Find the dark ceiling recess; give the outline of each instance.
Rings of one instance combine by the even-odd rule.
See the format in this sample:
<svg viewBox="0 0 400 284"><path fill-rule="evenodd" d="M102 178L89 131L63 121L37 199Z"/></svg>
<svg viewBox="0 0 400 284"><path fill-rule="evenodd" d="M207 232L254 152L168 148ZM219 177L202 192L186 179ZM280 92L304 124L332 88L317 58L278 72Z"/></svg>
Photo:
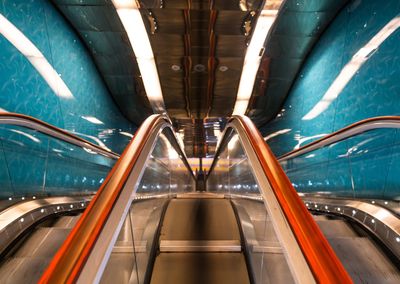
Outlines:
<svg viewBox="0 0 400 284"><path fill-rule="evenodd" d="M117 105L126 118L133 122L134 124L139 125L152 111L145 93L135 57L126 33L112 4L111 0L51 0L54 4L71 24L78 33L83 41L86 45L93 59Z"/></svg>
<svg viewBox="0 0 400 284"><path fill-rule="evenodd" d="M266 43L266 50L259 69L254 87L251 101L247 113L258 126L262 126L274 118L279 112L301 67L310 51L323 32L332 20L349 0L286 0L280 10L277 19L268 36Z"/></svg>

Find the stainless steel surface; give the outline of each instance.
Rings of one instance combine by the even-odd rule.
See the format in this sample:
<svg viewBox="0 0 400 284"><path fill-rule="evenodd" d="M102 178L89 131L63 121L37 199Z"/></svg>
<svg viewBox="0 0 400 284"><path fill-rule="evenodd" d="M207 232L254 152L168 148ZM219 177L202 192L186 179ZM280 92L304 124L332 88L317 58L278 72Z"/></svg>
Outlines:
<svg viewBox="0 0 400 284"><path fill-rule="evenodd" d="M160 233L159 253L156 257L151 279L151 283L249 283L249 276L244 256L242 252L239 228L230 200L224 199L197 198L199 199L188 198L190 199L177 199L171 200L165 214Z"/></svg>
<svg viewBox="0 0 400 284"><path fill-rule="evenodd" d="M185 240L161 240L159 245L159 249L161 253L166 252L241 252L241 244L239 240L189 240L191 241Z"/></svg>
<svg viewBox="0 0 400 284"><path fill-rule="evenodd" d="M346 269L355 283L400 283L400 275L398 269L383 255L381 251L377 248L366 238L334 238L328 240Z"/></svg>
<svg viewBox="0 0 400 284"><path fill-rule="evenodd" d="M327 238L332 238L337 236L344 237L356 237L358 236L354 231L345 221L341 220L317 220L317 223L321 230Z"/></svg>
<svg viewBox="0 0 400 284"><path fill-rule="evenodd" d="M241 284L250 283L245 261L244 255L240 253L161 253L156 259L151 280L151 284L185 284L189 283L194 284L220 284L224 283L229 284Z"/></svg>
<svg viewBox="0 0 400 284"><path fill-rule="evenodd" d="M324 212L332 214L341 215L345 216L357 222L372 232L400 259L400 220L398 216L389 210L375 204L369 202L365 202L361 200L331 199L318 197L304 196L303 200L309 209L318 212Z"/></svg>
<svg viewBox="0 0 400 284"><path fill-rule="evenodd" d="M360 233L347 223L343 216L325 215L327 216L316 215L316 220L322 231L327 238L329 242L355 283L400 283L400 271L380 249L374 241L366 236L365 233Z"/></svg>
<svg viewBox="0 0 400 284"><path fill-rule="evenodd" d="M83 197L85 196L78 196L76 197L54 197L41 199L37 199L24 202L18 203L0 212L0 252L4 251L13 240L24 232L28 228L37 222L48 216L58 213L70 212L85 209L91 199L91 196Z"/></svg>
<svg viewBox="0 0 400 284"><path fill-rule="evenodd" d="M43 272L50 262L52 258L40 258L24 257L19 258L13 258L7 261L0 269L0 282L6 284L36 284L40 277Z"/></svg>
<svg viewBox="0 0 400 284"><path fill-rule="evenodd" d="M160 240L182 240L186 241L193 240L227 240L240 241L240 237L238 225L231 205L228 199L173 199L170 203L165 214L160 235Z"/></svg>
<svg viewBox="0 0 400 284"><path fill-rule="evenodd" d="M225 198L225 195L223 194L219 194L207 192L191 192L189 193L183 193L177 194L176 198L188 199L190 198L199 199L207 198L216 199L220 199Z"/></svg>
<svg viewBox="0 0 400 284"><path fill-rule="evenodd" d="M89 142L84 142L84 139L76 139L73 135L69 136L64 133L56 128L45 126L47 125L29 119L18 116L13 116L9 113L5 116L0 114L0 124L16 125L28 128L42 133L82 148L88 149L98 154L114 159L118 159L119 155L113 152L109 149L104 149L101 145L97 146Z"/></svg>
<svg viewBox="0 0 400 284"><path fill-rule="evenodd" d="M322 148L348 138L370 130L376 129L389 128L400 128L400 121L386 118L382 118L381 120L369 121L365 123L358 125L353 128L349 128L343 131L339 130L340 133L336 134L338 135L330 136L324 140L322 137L321 141L310 146L306 145L302 147L297 151L291 154L285 155L278 158L279 162L282 162L310 152L320 148Z"/></svg>
<svg viewBox="0 0 400 284"><path fill-rule="evenodd" d="M27 283L36 283L56 252L68 235L74 223L79 219L80 215L73 216L56 216L52 219L48 219L44 222L39 224L26 237L21 239L15 245L4 257L0 265L0 283L24 284Z"/></svg>

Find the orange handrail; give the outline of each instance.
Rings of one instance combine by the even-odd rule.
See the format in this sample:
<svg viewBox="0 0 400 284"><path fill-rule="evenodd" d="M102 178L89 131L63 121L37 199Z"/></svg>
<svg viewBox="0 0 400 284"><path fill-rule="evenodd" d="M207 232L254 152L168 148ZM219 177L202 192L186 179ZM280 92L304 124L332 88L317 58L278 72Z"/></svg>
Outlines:
<svg viewBox="0 0 400 284"><path fill-rule="evenodd" d="M264 141L262 136L251 120L247 117L243 116L235 116L231 119L237 119L243 128L256 154L264 172L268 179L275 195L298 243L315 278L318 283L353 283L347 272L310 214L286 175L272 152Z"/></svg>
<svg viewBox="0 0 400 284"><path fill-rule="evenodd" d="M106 222L111 211L131 171L138 159L143 148L150 136L154 128L160 123L165 123L165 117L160 115L153 115L146 119L143 123L113 168L92 200L63 244L54 257L39 281L39 283L72 283L76 281L80 272L84 265L101 232L102 228Z"/></svg>

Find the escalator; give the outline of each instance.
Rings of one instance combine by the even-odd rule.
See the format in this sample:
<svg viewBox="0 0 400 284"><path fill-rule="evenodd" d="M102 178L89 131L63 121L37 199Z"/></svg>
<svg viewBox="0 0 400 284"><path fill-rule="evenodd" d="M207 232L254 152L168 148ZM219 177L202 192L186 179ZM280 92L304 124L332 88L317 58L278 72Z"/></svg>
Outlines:
<svg viewBox="0 0 400 284"><path fill-rule="evenodd" d="M377 225L380 221L372 211L373 219L339 199L340 207L300 198L277 162L255 130L249 120L239 117L232 119L227 126L206 181L207 192L196 191L196 179L167 117L155 115L146 120L104 181L67 238L67 234L78 216L56 216L26 228L28 232L7 252L0 268L0 276L12 283L62 283L66 282L89 283L318 283L398 283L400 279L398 256L391 245L385 251L386 237L395 241L400 238L397 228L385 222L383 236L373 229L361 229L363 222ZM385 219L391 214L385 211ZM395 213L392 217L398 221Z"/></svg>
<svg viewBox="0 0 400 284"><path fill-rule="evenodd" d="M44 221L31 228L22 236L17 239L12 245L12 249L4 253L0 265L0 283L33 283L38 280L45 269L72 229L75 225L81 214L79 213L72 215L61 215L52 216Z"/></svg>
<svg viewBox="0 0 400 284"><path fill-rule="evenodd" d="M377 243L368 233L356 224L342 218L326 215L313 215L319 227L327 239L337 255L352 278L354 282L362 282L366 280L370 283L400 283L400 271L395 259L388 257L382 248L382 244Z"/></svg>
<svg viewBox="0 0 400 284"><path fill-rule="evenodd" d="M188 198L186 199L173 199L169 204L163 220L160 233L158 253L156 257L150 283L154 284L169 283L250 283L249 275L243 250L241 236L235 214L229 200L208 198Z"/></svg>

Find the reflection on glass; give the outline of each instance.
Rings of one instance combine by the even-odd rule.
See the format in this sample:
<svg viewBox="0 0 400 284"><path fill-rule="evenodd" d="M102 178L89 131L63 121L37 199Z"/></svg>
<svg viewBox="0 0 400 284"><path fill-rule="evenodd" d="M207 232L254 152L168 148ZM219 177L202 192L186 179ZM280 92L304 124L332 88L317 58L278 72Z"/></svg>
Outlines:
<svg viewBox="0 0 400 284"><path fill-rule="evenodd" d="M309 193L328 194L332 197L336 196L341 197L368 198L395 199L400 199L400 181L397 173L399 172L400 166L399 160L400 146L399 134L397 129L375 129L355 136L336 143L281 162L281 164L296 190L302 193Z"/></svg>
<svg viewBox="0 0 400 284"><path fill-rule="evenodd" d="M0 184L1 188L0 195L0 199L18 199L23 197L36 196L90 194L96 192L115 163L114 159L105 157L87 149L81 148L46 135L23 127L8 125L0 125L0 149L1 153L0 158Z"/></svg>
<svg viewBox="0 0 400 284"><path fill-rule="evenodd" d="M154 246L161 219L169 199L178 193L194 191L194 181L188 169L184 163L181 155L170 142L172 133L169 129L165 129L158 138L151 153L146 161L146 165L128 213L112 251L105 270L102 276L101 283L149 283L150 262L154 257Z"/></svg>
<svg viewBox="0 0 400 284"><path fill-rule="evenodd" d="M228 143L219 154L218 159L207 180L207 189L212 192L227 193L232 198L243 233L252 275L256 283L294 283L294 281L287 262L284 250L279 241L259 190L260 187L255 178L252 167L236 133L232 133Z"/></svg>

